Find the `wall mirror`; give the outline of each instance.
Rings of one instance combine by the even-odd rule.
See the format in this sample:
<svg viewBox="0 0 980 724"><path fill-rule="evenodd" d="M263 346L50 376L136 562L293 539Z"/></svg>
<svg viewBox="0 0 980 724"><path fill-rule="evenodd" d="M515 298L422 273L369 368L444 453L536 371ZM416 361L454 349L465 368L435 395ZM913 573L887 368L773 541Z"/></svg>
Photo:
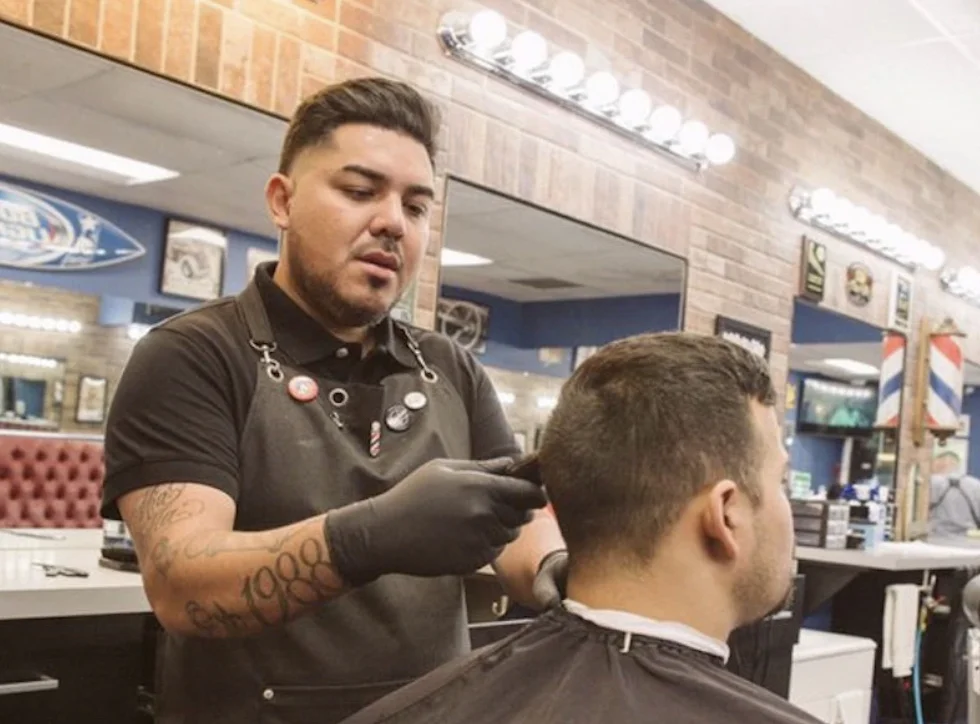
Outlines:
<svg viewBox="0 0 980 724"><path fill-rule="evenodd" d="M895 489L898 436L895 430L902 403L903 375L895 373L895 366L906 361L905 336L889 338L885 330L798 299L795 301L786 398L785 440L791 461L790 485L794 497L803 498L814 496L860 500L880 499L887 503Z"/></svg>
<svg viewBox="0 0 980 724"><path fill-rule="evenodd" d="M66 367L65 360L15 352L0 351L0 429L14 429L48 431L59 429L64 400Z"/></svg>
<svg viewBox="0 0 980 724"><path fill-rule="evenodd" d="M447 186L436 327L472 351L489 372L520 441L531 451L564 381L573 369L599 346L636 333L681 329L686 263L678 257L451 177Z"/></svg>
<svg viewBox="0 0 980 724"><path fill-rule="evenodd" d="M0 234L0 353L21 355L21 362L0 359L0 427L34 427L86 434L99 433L104 422L100 394L108 404L137 337L153 323L216 294L236 293L246 284L256 263L276 256L275 232L265 210L263 187L275 167L286 123L281 119L0 22ZM116 155L115 162L98 167L59 153L52 139Z"/></svg>
<svg viewBox="0 0 980 724"><path fill-rule="evenodd" d="M932 474L943 476L970 476L980 478L980 429L976 426L980 425L980 364L965 359L963 371L963 395L959 428L956 433L942 444L937 441L933 442Z"/></svg>

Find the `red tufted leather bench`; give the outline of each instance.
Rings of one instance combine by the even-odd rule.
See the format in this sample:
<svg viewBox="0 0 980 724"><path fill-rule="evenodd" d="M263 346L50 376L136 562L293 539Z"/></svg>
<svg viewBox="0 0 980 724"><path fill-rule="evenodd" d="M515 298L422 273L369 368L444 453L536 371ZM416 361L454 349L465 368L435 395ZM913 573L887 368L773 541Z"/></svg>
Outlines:
<svg viewBox="0 0 980 724"><path fill-rule="evenodd" d="M104 473L104 454L102 441L27 434L0 434L0 528L96 528L102 525L99 509Z"/></svg>

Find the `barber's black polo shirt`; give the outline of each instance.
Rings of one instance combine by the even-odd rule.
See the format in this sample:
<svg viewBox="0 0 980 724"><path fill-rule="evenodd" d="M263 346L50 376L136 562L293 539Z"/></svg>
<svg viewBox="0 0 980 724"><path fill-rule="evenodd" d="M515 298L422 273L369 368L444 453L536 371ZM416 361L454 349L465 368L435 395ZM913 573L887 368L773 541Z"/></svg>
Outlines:
<svg viewBox="0 0 980 724"><path fill-rule="evenodd" d="M224 298L177 316L154 328L136 344L113 398L106 429L106 469L102 516L119 520L118 497L130 491L157 483L188 482L213 486L238 499L240 470L239 441L248 415L257 378L256 351L249 346L249 336L238 296ZM376 348L363 359L360 345L344 343L329 333L294 302L272 281L275 263L260 264L254 278L281 351L319 381L322 395L328 379L375 384L391 373L418 368L418 362L390 318L376 326ZM474 357L445 336L412 327L426 362L448 372L469 410L472 459L486 459L520 453L488 375ZM436 403L425 414L440 415Z"/></svg>

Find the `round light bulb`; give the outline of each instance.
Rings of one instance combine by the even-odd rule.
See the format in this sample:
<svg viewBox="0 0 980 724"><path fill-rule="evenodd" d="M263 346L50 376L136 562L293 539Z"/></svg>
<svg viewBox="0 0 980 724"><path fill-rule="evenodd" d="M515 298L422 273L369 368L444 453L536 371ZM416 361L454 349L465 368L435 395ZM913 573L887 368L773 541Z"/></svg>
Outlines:
<svg viewBox="0 0 980 724"><path fill-rule="evenodd" d="M896 249L901 245L904 233L900 227L895 224L888 224L881 239L881 246L887 249Z"/></svg>
<svg viewBox="0 0 980 724"><path fill-rule="evenodd" d="M856 206L852 217L851 226L854 231L866 235L872 214L866 207Z"/></svg>
<svg viewBox="0 0 980 724"><path fill-rule="evenodd" d="M881 240L887 235L888 222L881 216L873 213L868 221L867 232L869 240L872 244L879 244Z"/></svg>
<svg viewBox="0 0 980 724"><path fill-rule="evenodd" d="M849 229L851 224L854 211L854 204L847 199L842 197L838 197L835 202L831 214L831 223L835 226L844 229Z"/></svg>
<svg viewBox="0 0 980 724"><path fill-rule="evenodd" d="M630 89L623 93L618 102L620 122L632 129L645 123L652 110L652 101L649 95L641 89Z"/></svg>
<svg viewBox="0 0 980 724"><path fill-rule="evenodd" d="M678 141L681 151L688 155L693 155L701 153L705 148L709 139L709 131L706 125L700 121L692 120L684 123L681 128L678 134Z"/></svg>
<svg viewBox="0 0 980 724"><path fill-rule="evenodd" d="M487 51L494 50L504 43L507 37L507 25L505 19L497 12L490 10L482 10L473 16L469 25L469 35L474 46L481 50Z"/></svg>
<svg viewBox="0 0 980 724"><path fill-rule="evenodd" d="M648 123L648 128L644 135L656 143L663 143L674 138L681 127L683 120L680 112L672 106L661 106L651 113Z"/></svg>
<svg viewBox="0 0 980 724"><path fill-rule="evenodd" d="M980 273L975 268L967 266L960 269L955 278L957 283L968 290L975 293L980 291Z"/></svg>
<svg viewBox="0 0 980 724"><path fill-rule="evenodd" d="M734 141L728 135L719 133L711 136L708 140L705 150L705 156L709 163L716 165L723 165L729 163L735 156L736 150Z"/></svg>
<svg viewBox="0 0 980 724"><path fill-rule="evenodd" d="M510 50L515 70L522 72L533 70L543 65L547 59L547 44L543 37L534 31L527 30L518 34L512 42Z"/></svg>
<svg viewBox="0 0 980 724"><path fill-rule="evenodd" d="M938 271L945 264L946 256L944 251L936 245L926 242L921 264L930 271Z"/></svg>
<svg viewBox="0 0 980 724"><path fill-rule="evenodd" d="M579 56L571 52L563 51L553 57L549 66L549 76L553 85L563 90L571 88L579 84L584 76L584 63Z"/></svg>
<svg viewBox="0 0 980 724"><path fill-rule="evenodd" d="M595 107L602 108L606 107L615 102L619 95L620 90L618 82L614 76L607 72L602 71L592 74L586 81L585 87L586 97L589 104Z"/></svg>
<svg viewBox="0 0 980 724"><path fill-rule="evenodd" d="M832 210L836 201L836 197L830 189L824 188L819 188L809 195L809 205L814 214L818 216L827 216Z"/></svg>

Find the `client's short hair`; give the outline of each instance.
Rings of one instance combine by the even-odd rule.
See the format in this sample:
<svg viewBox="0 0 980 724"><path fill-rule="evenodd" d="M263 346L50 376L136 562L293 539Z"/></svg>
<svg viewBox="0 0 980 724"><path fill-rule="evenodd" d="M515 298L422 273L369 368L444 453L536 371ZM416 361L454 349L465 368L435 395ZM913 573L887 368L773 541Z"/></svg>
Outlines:
<svg viewBox="0 0 980 724"><path fill-rule="evenodd" d="M689 332L637 335L607 345L585 361L566 382L542 438L538 454L541 478L547 489L573 562L614 555L625 562L641 563L651 559L654 547L694 496L706 486L727 478L741 485L755 505L761 500L757 477L765 446L754 425L749 401L774 406L775 395L768 367L762 358L724 339Z"/></svg>

